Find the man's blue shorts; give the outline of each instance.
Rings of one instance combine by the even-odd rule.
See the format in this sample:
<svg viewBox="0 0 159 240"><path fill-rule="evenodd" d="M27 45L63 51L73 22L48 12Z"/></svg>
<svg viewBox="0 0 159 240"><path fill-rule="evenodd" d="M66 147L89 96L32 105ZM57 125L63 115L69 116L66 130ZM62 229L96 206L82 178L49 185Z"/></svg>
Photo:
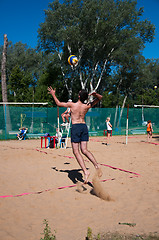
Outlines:
<svg viewBox="0 0 159 240"><path fill-rule="evenodd" d="M80 142L85 141L89 141L88 129L86 124L84 123L79 123L77 124L72 124L71 133L71 142L79 143Z"/></svg>

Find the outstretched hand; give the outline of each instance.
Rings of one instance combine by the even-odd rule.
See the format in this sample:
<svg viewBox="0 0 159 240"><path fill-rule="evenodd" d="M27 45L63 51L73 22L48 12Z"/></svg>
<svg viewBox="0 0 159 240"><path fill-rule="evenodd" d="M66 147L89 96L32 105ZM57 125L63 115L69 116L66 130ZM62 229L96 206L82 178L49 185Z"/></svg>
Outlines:
<svg viewBox="0 0 159 240"><path fill-rule="evenodd" d="M54 90L51 86L49 87L48 88L48 94L52 94L51 95L55 94L56 90L56 87Z"/></svg>
<svg viewBox="0 0 159 240"><path fill-rule="evenodd" d="M93 92L88 95L91 95L95 97L97 99L95 100L94 101L95 105L96 104L98 100L99 102L102 98L102 95L99 94L94 91L95 92Z"/></svg>
<svg viewBox="0 0 159 240"><path fill-rule="evenodd" d="M89 94L90 97L92 94L92 96L96 96L96 92L95 91Z"/></svg>

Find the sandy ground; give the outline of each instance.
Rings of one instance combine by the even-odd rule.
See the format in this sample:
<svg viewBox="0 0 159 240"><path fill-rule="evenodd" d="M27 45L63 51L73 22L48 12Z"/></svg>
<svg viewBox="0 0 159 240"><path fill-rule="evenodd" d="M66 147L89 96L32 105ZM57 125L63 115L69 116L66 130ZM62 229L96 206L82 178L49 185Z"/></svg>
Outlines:
<svg viewBox="0 0 159 240"><path fill-rule="evenodd" d="M82 172L72 153L70 142L67 149L40 149L40 140L10 141L0 141L0 167L1 171L0 178L0 239L7 240L40 240L44 227L43 220L47 219L52 232L56 229L56 236L58 240L84 240L86 236L88 227L92 228L94 234L106 232L112 232L139 234L147 234L159 231L159 145L145 143L146 135L141 136L133 136L128 138L128 145L125 144L125 136L113 136L109 146L105 145L106 137L91 137L88 146L89 150L93 153L99 163L103 164L102 166L103 175L101 180L108 180L96 184L94 179L94 191L92 183L82 186ZM95 169L90 162L86 162L86 166L90 169L91 174L89 179L91 183L95 173ZM159 143L159 136L154 136L151 142ZM100 197L110 195L111 201L101 199ZM132 223L136 224L133 228L128 225L118 224L121 223ZM95 191L99 193L99 197L95 195ZM129 172L119 170L118 168L129 171ZM59 189L61 186L66 188ZM67 187L74 185L74 187ZM8 197L1 197L8 195Z"/></svg>

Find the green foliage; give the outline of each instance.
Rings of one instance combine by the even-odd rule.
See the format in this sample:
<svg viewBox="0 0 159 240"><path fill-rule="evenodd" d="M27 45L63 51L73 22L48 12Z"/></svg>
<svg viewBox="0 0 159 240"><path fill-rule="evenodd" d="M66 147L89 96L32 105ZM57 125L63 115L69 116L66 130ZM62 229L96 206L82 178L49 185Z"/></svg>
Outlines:
<svg viewBox="0 0 159 240"><path fill-rule="evenodd" d="M2 92L1 79L1 71L0 73L0 102L2 102Z"/></svg>
<svg viewBox="0 0 159 240"><path fill-rule="evenodd" d="M38 53L36 50L36 49L29 48L27 45L20 42L17 43L13 45L10 41L8 46L7 53L7 72L9 76L10 74L10 73L15 66L18 65L22 70L27 71L33 74L33 76L38 72L41 67L42 59L42 53Z"/></svg>
<svg viewBox="0 0 159 240"><path fill-rule="evenodd" d="M43 49L47 52L61 53L61 63L69 77L67 81L70 84L70 67L68 66L67 59L70 54L70 52L78 56L80 59L77 71L78 75L75 75L74 80L82 81L79 77L80 72L84 79L88 79L84 87L90 89L90 80L94 89L98 83L100 77L103 82L112 71L112 67L117 67L121 66L125 71L121 74L125 79L121 87L124 93L130 89L130 83L137 77L138 71L134 69L138 61L133 67L133 61L135 60L135 56L140 54L140 52L143 48L145 43L153 41L155 27L149 21L141 21L140 18L142 15L142 9L137 10L136 6L137 1L133 1L121 0L117 1L97 0L87 0L63 1L63 3L57 0L49 4L49 9L45 11L46 17L45 22L41 24L39 31L39 48ZM74 86L77 81L73 81ZM105 65L103 64L107 61Z"/></svg>
<svg viewBox="0 0 159 240"><path fill-rule="evenodd" d="M94 240L92 239L96 240L100 240L101 239L101 235L99 234L96 235L98 236L94 236L91 228L89 227L88 226L87 233L86 240Z"/></svg>
<svg viewBox="0 0 159 240"><path fill-rule="evenodd" d="M45 219L44 218L43 224L45 225L44 232L42 233L44 236L44 238L39 239L41 240L56 240L56 236L55 235L51 233L51 229L50 228L47 220ZM56 233L55 230L54 232Z"/></svg>
<svg viewBox="0 0 159 240"><path fill-rule="evenodd" d="M92 230L89 226L87 230L87 235L86 240L93 240Z"/></svg>
<svg viewBox="0 0 159 240"><path fill-rule="evenodd" d="M145 240L159 240L159 236L158 236L155 234L151 234L151 233L148 235L139 235L127 234L111 233L105 233L107 234L103 234L101 240L142 240L140 239ZM96 237L95 240L97 239Z"/></svg>
<svg viewBox="0 0 159 240"><path fill-rule="evenodd" d="M86 240L137 240L141 239L148 240L159 240L159 238L158 233L151 233L147 235L141 235L137 234L139 235L127 234L121 234L117 232L113 233L107 232L109 233L97 234L97 236L93 235L92 230L89 226L87 230L87 235Z"/></svg>
<svg viewBox="0 0 159 240"><path fill-rule="evenodd" d="M143 90L143 94L142 95L138 95L137 97L137 101L135 102L139 103L140 102L141 104L148 105L154 105L158 106L159 104L159 91L157 90L148 89L146 90L147 89Z"/></svg>
<svg viewBox="0 0 159 240"><path fill-rule="evenodd" d="M64 86L63 80L61 78L61 71L58 65L55 65L54 62L50 62L52 63L48 63L46 68L41 75L37 83L37 85L35 93L35 99L37 102L42 101L52 101L54 106L55 106L55 104L53 100L51 95L48 95L47 87L50 86L57 89L56 92L58 98L63 101L68 101L68 94Z"/></svg>
<svg viewBox="0 0 159 240"><path fill-rule="evenodd" d="M116 96L110 92L110 93L107 91L105 91L103 95L102 104L103 107L106 108L111 108L114 104Z"/></svg>
<svg viewBox="0 0 159 240"><path fill-rule="evenodd" d="M32 102L33 100L33 89L36 85L36 82L39 77L41 71L42 61L42 53L37 53L35 49L29 48L28 48L26 44L23 44L20 42L13 45L12 42L9 42L7 50L7 81L8 95L8 99L9 101L13 101ZM0 53L3 51L0 47ZM1 54L0 55L0 64L1 62Z"/></svg>
<svg viewBox="0 0 159 240"><path fill-rule="evenodd" d="M19 66L15 66L12 70L10 76L8 84L8 86L10 90L12 96L14 96L13 100L14 99L17 102L28 102L32 101L32 94L30 90L30 86L33 82L33 80L31 74L27 72L27 73L22 70L21 70Z"/></svg>

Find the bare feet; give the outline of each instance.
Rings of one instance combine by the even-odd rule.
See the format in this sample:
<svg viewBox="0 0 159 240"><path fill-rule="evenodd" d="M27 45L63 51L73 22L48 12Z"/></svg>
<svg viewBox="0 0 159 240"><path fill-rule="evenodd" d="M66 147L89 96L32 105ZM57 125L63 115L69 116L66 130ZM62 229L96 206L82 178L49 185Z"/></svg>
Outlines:
<svg viewBox="0 0 159 240"><path fill-rule="evenodd" d="M97 176L100 178L103 174L100 166L98 165L96 168L97 172Z"/></svg>
<svg viewBox="0 0 159 240"><path fill-rule="evenodd" d="M84 180L84 184L87 184L88 183L88 179L90 174L88 170L87 172L84 173L84 177L85 175Z"/></svg>

